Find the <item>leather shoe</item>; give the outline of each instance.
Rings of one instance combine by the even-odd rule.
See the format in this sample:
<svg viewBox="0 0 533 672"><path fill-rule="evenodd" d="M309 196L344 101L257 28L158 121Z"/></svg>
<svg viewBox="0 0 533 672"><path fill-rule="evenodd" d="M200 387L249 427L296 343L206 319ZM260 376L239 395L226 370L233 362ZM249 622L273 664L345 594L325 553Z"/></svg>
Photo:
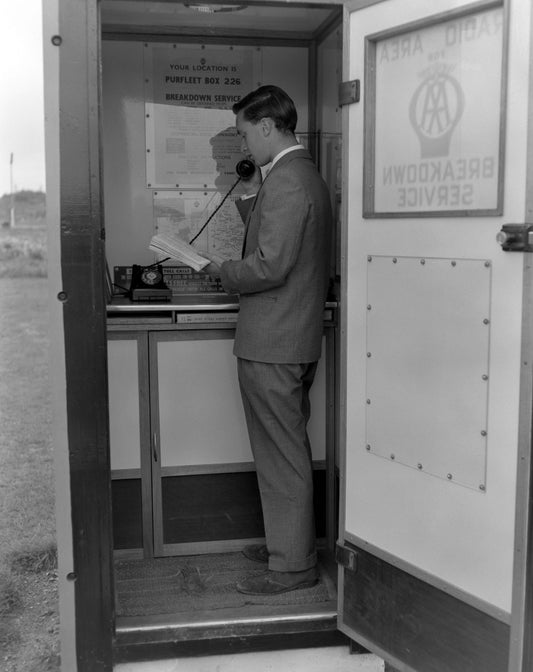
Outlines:
<svg viewBox="0 0 533 672"><path fill-rule="evenodd" d="M269 554L266 545L262 544L254 544L244 547L242 550L243 555L247 558L256 562L267 563L269 559Z"/></svg>
<svg viewBox="0 0 533 672"><path fill-rule="evenodd" d="M251 595L267 596L280 594L294 590L313 587L318 581L318 572L316 566L308 570L297 572L281 572L269 570L257 576L250 577L237 584L236 588L238 592Z"/></svg>

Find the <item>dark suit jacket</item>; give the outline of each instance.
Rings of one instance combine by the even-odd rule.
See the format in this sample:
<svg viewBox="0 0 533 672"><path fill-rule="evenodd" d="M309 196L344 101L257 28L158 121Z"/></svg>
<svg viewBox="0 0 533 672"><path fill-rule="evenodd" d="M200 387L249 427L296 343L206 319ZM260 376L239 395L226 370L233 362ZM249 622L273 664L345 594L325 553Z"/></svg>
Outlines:
<svg viewBox="0 0 533 672"><path fill-rule="evenodd" d="M328 284L332 221L330 195L307 150L302 148L288 153L275 163L263 182L256 198L237 202L245 223L245 238L242 260L225 261L221 267L221 279L226 292L240 294L240 307L235 337L234 354L240 358L271 363L300 363L316 361L320 358L323 327L323 313Z"/></svg>

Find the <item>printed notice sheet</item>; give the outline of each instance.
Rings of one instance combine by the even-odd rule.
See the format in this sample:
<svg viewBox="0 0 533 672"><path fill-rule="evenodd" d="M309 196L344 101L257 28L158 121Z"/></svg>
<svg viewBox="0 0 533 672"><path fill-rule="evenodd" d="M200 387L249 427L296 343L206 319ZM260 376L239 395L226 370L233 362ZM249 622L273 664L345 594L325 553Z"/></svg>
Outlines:
<svg viewBox="0 0 533 672"><path fill-rule="evenodd" d="M146 115L146 179L148 188L229 188L234 175L235 164L241 159L240 142L235 130L235 116L232 111L233 104L253 89L261 77L262 63L262 50L254 47L215 45L180 45L147 43L144 52L145 107Z"/></svg>

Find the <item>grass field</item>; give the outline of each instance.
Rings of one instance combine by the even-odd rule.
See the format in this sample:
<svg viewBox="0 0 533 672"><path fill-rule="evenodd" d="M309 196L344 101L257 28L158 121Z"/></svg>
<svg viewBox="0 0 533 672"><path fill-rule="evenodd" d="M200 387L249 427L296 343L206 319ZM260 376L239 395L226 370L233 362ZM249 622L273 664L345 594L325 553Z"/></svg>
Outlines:
<svg viewBox="0 0 533 672"><path fill-rule="evenodd" d="M4 228L0 229L0 277L16 278L21 277L46 277L46 263L47 258L46 247L46 230L43 226L33 228L18 228L14 229Z"/></svg>
<svg viewBox="0 0 533 672"><path fill-rule="evenodd" d="M0 427L0 587L0 669L4 672L51 672L59 669L58 619L54 505L53 464L48 373L48 331L46 263L46 237L43 229L8 231L0 231Z"/></svg>

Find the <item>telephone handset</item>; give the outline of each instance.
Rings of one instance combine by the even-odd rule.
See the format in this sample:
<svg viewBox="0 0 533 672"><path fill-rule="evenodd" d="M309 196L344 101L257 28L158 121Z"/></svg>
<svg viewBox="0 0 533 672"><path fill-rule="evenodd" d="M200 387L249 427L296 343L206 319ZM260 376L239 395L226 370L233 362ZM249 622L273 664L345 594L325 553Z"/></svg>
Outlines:
<svg viewBox="0 0 533 672"><path fill-rule="evenodd" d="M251 161L247 159L243 159L237 163L236 167L236 171L239 176L245 181L250 179L253 175L255 171L255 164Z"/></svg>

